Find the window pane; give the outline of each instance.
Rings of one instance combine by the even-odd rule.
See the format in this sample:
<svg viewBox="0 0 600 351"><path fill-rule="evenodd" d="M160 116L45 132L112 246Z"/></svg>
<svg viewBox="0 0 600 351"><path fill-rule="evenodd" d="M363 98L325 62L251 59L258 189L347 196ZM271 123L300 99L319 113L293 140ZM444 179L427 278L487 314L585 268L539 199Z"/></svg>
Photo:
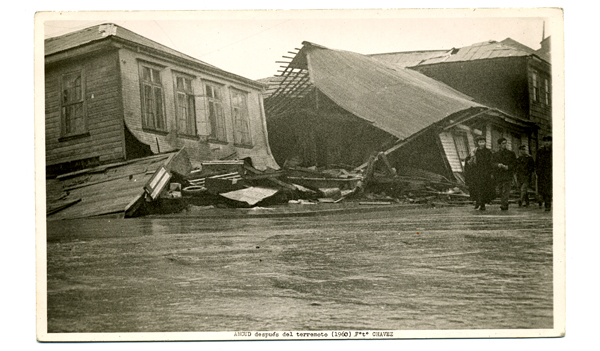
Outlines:
<svg viewBox="0 0 600 351"><path fill-rule="evenodd" d="M146 118L146 125L153 128L155 126L154 121L154 104L152 90L151 86L147 85L144 85L144 106L145 112L144 114Z"/></svg>
<svg viewBox="0 0 600 351"><path fill-rule="evenodd" d="M196 124L195 112L195 108L194 99L193 95L188 95L187 99L188 111L188 132L191 136L196 134L196 129L195 122Z"/></svg>
<svg viewBox="0 0 600 351"><path fill-rule="evenodd" d="M469 152L468 147L468 143L466 135L462 134L457 134L453 135L454 137L455 143L459 157L462 161L463 160L468 156Z"/></svg>
<svg viewBox="0 0 600 351"><path fill-rule="evenodd" d="M152 80L155 84L156 83L160 84L161 82L159 71L157 70L152 69Z"/></svg>
<svg viewBox="0 0 600 351"><path fill-rule="evenodd" d="M178 90L183 90L184 88L183 78L179 77L177 77L176 80L176 86Z"/></svg>
<svg viewBox="0 0 600 351"><path fill-rule="evenodd" d="M150 69L147 67L143 67L142 70L142 77L143 81L151 82L152 81L151 76Z"/></svg>
<svg viewBox="0 0 600 351"><path fill-rule="evenodd" d="M156 125L158 129L164 129L163 113L162 94L162 89L157 87L154 88L154 89L156 105Z"/></svg>

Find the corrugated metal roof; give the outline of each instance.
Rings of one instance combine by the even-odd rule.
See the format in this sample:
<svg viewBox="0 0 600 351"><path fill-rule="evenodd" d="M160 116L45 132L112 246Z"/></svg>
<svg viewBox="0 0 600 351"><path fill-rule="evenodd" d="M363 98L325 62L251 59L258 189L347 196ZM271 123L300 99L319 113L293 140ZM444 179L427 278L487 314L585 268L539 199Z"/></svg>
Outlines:
<svg viewBox="0 0 600 351"><path fill-rule="evenodd" d="M442 83L413 70L391 67L373 58L356 53L330 49L306 42L303 51L307 56L311 82L324 94L341 107L353 114L372 123L376 127L403 139L457 112L474 107L486 107L473 101L467 96Z"/></svg>
<svg viewBox="0 0 600 351"><path fill-rule="evenodd" d="M510 38L507 38L501 42L493 41L488 41L475 44L457 49L432 51L418 51L375 54L369 56L382 61L391 63L400 67L412 67L422 65L435 64L445 62L458 62L497 58L508 57L520 57L532 55L537 55L536 51Z"/></svg>
<svg viewBox="0 0 600 351"><path fill-rule="evenodd" d="M234 76L245 81L254 82L252 83L261 85L259 82L225 71L215 66L158 43L118 25L109 23L94 26L81 30L56 37L45 39L45 56L47 56L112 37L122 39L134 43L178 57L223 73L229 76Z"/></svg>
<svg viewBox="0 0 600 351"><path fill-rule="evenodd" d="M454 54L449 56L444 62L456 62L507 57L520 57L532 55L533 50L525 50L517 45L518 43L511 39L511 41L506 43L491 41L476 44L458 49ZM425 60L419 64L424 65L437 63L440 61L430 60Z"/></svg>
<svg viewBox="0 0 600 351"><path fill-rule="evenodd" d="M423 51L401 52L393 53L373 54L368 56L370 56L384 62L390 63L399 67L409 67L417 65L425 60L434 58L439 57L443 57L448 54L449 50L434 50L430 51Z"/></svg>

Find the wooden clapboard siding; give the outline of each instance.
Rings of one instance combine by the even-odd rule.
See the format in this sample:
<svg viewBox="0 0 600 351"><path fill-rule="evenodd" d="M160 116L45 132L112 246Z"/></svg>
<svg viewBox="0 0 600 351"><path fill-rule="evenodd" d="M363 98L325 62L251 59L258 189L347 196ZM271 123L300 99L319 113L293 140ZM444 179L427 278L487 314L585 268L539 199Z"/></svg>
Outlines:
<svg viewBox="0 0 600 351"><path fill-rule="evenodd" d="M108 154L113 154L115 149L119 149L122 150L122 141L120 137L114 137L101 144L92 146L88 148L83 148L79 145L71 146L69 152L65 152L51 158L47 157L47 164L55 164L93 157L99 157Z"/></svg>
<svg viewBox="0 0 600 351"><path fill-rule="evenodd" d="M46 165L52 165L97 157L103 162L113 161L123 159L123 143L124 133L123 129L121 99L119 84L118 55L117 51L110 51L81 60L73 60L46 68L46 91L45 95L46 125ZM83 69L83 76L86 122L88 136L67 140L61 140L61 136L60 89L61 74L78 69Z"/></svg>
<svg viewBox="0 0 600 351"><path fill-rule="evenodd" d="M142 143L148 145L154 153L170 151L185 147L191 159L198 161L223 158L235 153L240 157L251 157L255 166L259 168L269 167L278 168L270 153L264 123L260 92L258 88L250 86L223 76L216 75L201 68L177 64L167 59L123 48L120 53L121 84L123 95L124 120L128 129L134 137ZM142 102L140 88L139 66L141 62L150 64L160 68L164 102L166 128L165 132L154 132L143 128L142 119ZM178 135L174 83L175 75L183 74L192 78L192 85L195 98L196 130L198 135L194 138ZM252 143L251 147L239 147L234 144L234 127L230 95L231 88L247 92L249 125ZM208 81L221 87L223 113L225 118L226 142L211 142L209 138L210 134L205 87Z"/></svg>
<svg viewBox="0 0 600 351"><path fill-rule="evenodd" d="M448 161L453 172L463 172L462 167L452 134L451 132L442 132L439 136L445 153Z"/></svg>

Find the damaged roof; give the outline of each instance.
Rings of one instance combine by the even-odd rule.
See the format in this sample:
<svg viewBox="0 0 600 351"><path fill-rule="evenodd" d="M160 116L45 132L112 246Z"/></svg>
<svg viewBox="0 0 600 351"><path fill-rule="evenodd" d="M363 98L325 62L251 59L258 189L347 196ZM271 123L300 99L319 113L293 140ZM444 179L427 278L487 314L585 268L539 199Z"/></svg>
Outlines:
<svg viewBox="0 0 600 351"><path fill-rule="evenodd" d="M283 79L284 85L286 78L293 82L293 70L307 71L309 79L303 85L313 85L322 93L346 111L399 138L404 139L455 113L472 108L487 108L466 95L442 83L413 70L393 67L371 57L352 52L331 49L305 41L302 48L289 64L287 69L288 75ZM268 100L272 103L286 98L286 89L279 89ZM295 87L297 91L302 87Z"/></svg>
<svg viewBox="0 0 600 351"><path fill-rule="evenodd" d="M370 56L379 60L396 65L400 67L410 67L442 63L472 61L477 60L497 58L514 57L521 57L533 55L537 55L536 51L510 38L507 38L500 42L491 40L456 49L446 50L422 51L399 52L393 53L374 54Z"/></svg>

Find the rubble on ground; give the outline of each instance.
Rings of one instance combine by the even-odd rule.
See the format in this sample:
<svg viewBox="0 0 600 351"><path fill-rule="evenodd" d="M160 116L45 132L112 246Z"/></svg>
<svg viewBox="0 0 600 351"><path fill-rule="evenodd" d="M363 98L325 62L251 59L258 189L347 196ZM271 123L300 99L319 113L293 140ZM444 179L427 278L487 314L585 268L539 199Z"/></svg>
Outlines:
<svg viewBox="0 0 600 351"><path fill-rule="evenodd" d="M48 182L47 216L54 218L77 218L113 214L129 217L180 212L187 209L238 208L268 208L272 206L300 206L321 204L325 207L344 202L362 206L381 206L399 204L411 204L431 207L471 205L472 201L464 184L421 169L405 168L398 170L392 168L383 153L373 156L364 168L353 169L349 166L330 168L304 167L290 163L282 169L268 169L259 170L253 167L251 159L206 161L192 165L183 150L174 154L152 157L76 172L58 177ZM114 192L116 188L127 189L127 192ZM98 196L106 199L99 203Z"/></svg>

